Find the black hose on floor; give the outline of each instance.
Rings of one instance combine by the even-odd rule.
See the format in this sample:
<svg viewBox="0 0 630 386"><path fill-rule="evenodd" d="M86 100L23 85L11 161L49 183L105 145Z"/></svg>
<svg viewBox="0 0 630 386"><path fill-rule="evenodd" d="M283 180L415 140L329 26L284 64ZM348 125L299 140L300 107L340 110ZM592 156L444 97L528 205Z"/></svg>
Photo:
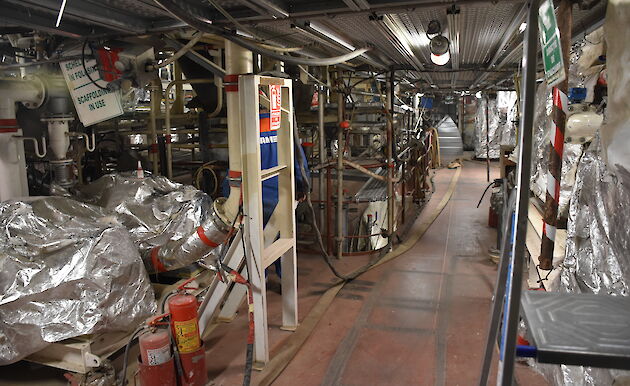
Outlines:
<svg viewBox="0 0 630 386"><path fill-rule="evenodd" d="M331 258L326 251L321 232L315 221L316 215L311 199L311 187L310 182L306 174L305 166L302 157L297 157L300 172L303 181L306 186L305 201L311 213L311 225L315 231L316 235L316 240L321 253L327 265L333 274L340 279L346 281L352 280L368 270L380 260L381 256L377 255L367 264L363 266L349 275L345 275L339 272L333 264ZM297 131L297 121L294 113L294 124L293 128L294 132L294 143L297 151L299 152L300 143Z"/></svg>

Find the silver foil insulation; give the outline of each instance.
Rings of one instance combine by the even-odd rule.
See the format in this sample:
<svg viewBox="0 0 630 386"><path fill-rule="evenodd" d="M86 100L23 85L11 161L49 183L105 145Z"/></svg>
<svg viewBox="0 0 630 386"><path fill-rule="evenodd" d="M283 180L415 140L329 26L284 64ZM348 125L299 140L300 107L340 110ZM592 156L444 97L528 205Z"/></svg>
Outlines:
<svg viewBox="0 0 630 386"><path fill-rule="evenodd" d="M0 204L0 366L13 363L51 343L85 334L108 331L126 331L135 327L157 310L153 291L135 243L126 229L111 222L102 209L62 197L50 197L30 202L5 202Z"/></svg>

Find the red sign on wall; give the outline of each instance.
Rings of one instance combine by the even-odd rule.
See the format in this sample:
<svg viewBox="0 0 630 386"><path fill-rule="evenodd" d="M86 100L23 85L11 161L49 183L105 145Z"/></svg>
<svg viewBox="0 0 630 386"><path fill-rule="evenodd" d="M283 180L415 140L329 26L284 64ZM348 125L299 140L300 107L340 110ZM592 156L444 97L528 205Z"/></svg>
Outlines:
<svg viewBox="0 0 630 386"><path fill-rule="evenodd" d="M280 128L281 120L281 85L270 85L270 130L275 131Z"/></svg>

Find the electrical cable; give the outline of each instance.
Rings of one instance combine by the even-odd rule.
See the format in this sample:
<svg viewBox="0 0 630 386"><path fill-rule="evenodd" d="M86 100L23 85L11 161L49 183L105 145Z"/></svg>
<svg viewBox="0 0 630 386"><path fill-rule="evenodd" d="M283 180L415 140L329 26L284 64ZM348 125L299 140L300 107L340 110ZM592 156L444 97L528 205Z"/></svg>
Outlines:
<svg viewBox="0 0 630 386"><path fill-rule="evenodd" d="M476 207L476 208L480 208L479 207L485 195L490 187L495 184L495 181L491 181L484 190L480 199Z"/></svg>
<svg viewBox="0 0 630 386"><path fill-rule="evenodd" d="M102 90L108 90L109 92L109 88L101 86L95 81L93 79L89 73L86 66L85 61L85 48L89 40L85 39L81 50L81 58L82 66L86 76L90 81L93 84ZM93 53L92 48L90 47L91 52L93 56Z"/></svg>

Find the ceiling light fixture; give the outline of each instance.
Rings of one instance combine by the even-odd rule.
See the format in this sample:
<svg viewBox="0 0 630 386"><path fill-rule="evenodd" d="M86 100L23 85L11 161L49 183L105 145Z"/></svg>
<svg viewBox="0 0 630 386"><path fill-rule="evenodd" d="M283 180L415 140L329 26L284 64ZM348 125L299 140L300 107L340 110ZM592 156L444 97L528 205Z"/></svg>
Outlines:
<svg viewBox="0 0 630 386"><path fill-rule="evenodd" d="M431 60L434 64L442 66L446 64L450 61L450 57L449 48L450 43L448 39L442 35L438 34L432 38L430 44Z"/></svg>
<svg viewBox="0 0 630 386"><path fill-rule="evenodd" d="M523 33L525 30L527 26L527 24L528 23L524 22L519 26L519 33Z"/></svg>
<svg viewBox="0 0 630 386"><path fill-rule="evenodd" d="M481 99L482 98L482 94L481 91L477 91L475 95L475 96L477 99Z"/></svg>
<svg viewBox="0 0 630 386"><path fill-rule="evenodd" d="M441 66L446 65L450 60L450 54L448 51L444 54L440 55L436 55L433 53L431 53L431 61L435 64Z"/></svg>
<svg viewBox="0 0 630 386"><path fill-rule="evenodd" d="M58 28L60 24L65 8L67 0L63 0L57 18L55 27Z"/></svg>
<svg viewBox="0 0 630 386"><path fill-rule="evenodd" d="M356 50L356 47L351 44L344 39L339 36L334 32L325 26L311 22L307 25L315 31L327 37L346 48L352 51Z"/></svg>

